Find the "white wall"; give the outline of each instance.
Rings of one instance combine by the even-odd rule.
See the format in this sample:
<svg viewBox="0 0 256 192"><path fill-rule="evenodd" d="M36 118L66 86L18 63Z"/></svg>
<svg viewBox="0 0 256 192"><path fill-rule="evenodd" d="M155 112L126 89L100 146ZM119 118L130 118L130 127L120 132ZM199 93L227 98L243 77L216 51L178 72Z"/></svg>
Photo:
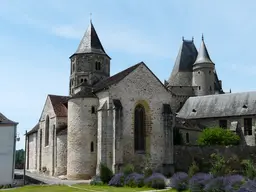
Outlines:
<svg viewBox="0 0 256 192"><path fill-rule="evenodd" d="M15 138L16 126L14 125L8 125L10 126L4 125L0 125L0 185L12 184L13 180L14 162Z"/></svg>

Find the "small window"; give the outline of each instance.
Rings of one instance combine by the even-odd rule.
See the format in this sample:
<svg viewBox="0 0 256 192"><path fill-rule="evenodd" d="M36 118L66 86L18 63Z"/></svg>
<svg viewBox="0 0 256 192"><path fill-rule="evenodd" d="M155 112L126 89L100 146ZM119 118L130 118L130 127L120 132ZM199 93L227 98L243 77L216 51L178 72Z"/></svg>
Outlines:
<svg viewBox="0 0 256 192"><path fill-rule="evenodd" d="M212 91L212 87L210 86L209 90L210 88L210 91Z"/></svg>
<svg viewBox="0 0 256 192"><path fill-rule="evenodd" d="M84 79L81 79L80 82L83 83L84 81Z"/></svg>
<svg viewBox="0 0 256 192"><path fill-rule="evenodd" d="M198 71L198 74L200 74L200 71Z"/></svg>
<svg viewBox="0 0 256 192"><path fill-rule="evenodd" d="M75 69L75 64L72 64L72 68L73 68L72 70L74 73Z"/></svg>
<svg viewBox="0 0 256 192"><path fill-rule="evenodd" d="M210 69L209 74L211 74L211 70Z"/></svg>
<svg viewBox="0 0 256 192"><path fill-rule="evenodd" d="M94 152L94 144L95 143L91 142L90 151L93 152Z"/></svg>
<svg viewBox="0 0 256 192"><path fill-rule="evenodd" d="M95 110L96 111L94 106L92 106L91 109L91 113L94 114L95 114Z"/></svg>
<svg viewBox="0 0 256 192"><path fill-rule="evenodd" d="M244 135L252 135L252 118L245 118L244 121Z"/></svg>
<svg viewBox="0 0 256 192"><path fill-rule="evenodd" d="M201 86L199 86L199 90L201 90Z"/></svg>
<svg viewBox="0 0 256 192"><path fill-rule="evenodd" d="M101 70L101 63L97 61L95 63L95 69L97 70Z"/></svg>
<svg viewBox="0 0 256 192"><path fill-rule="evenodd" d="M226 129L227 127L227 120L219 120L219 126L222 128Z"/></svg>
<svg viewBox="0 0 256 192"><path fill-rule="evenodd" d="M183 103L181 101L180 103L180 107L182 107Z"/></svg>
<svg viewBox="0 0 256 192"><path fill-rule="evenodd" d="M189 133L186 133L186 143L189 143Z"/></svg>

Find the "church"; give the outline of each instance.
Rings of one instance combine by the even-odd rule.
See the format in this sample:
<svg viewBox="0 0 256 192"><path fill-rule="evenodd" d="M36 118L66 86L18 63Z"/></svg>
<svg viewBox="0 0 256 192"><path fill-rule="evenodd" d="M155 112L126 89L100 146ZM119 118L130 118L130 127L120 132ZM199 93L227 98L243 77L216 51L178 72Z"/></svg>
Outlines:
<svg viewBox="0 0 256 192"><path fill-rule="evenodd" d="M27 142L26 167L28 171L47 174L53 176L64 176L69 180L88 179L99 173L99 165L102 163L106 165L114 172L120 171L126 164L131 163L137 167L143 166L143 162L148 154L154 170L165 173L173 171L174 163L173 143L174 137L173 130L178 129L182 135L185 145L195 145L199 134L204 128L218 126L231 130L240 135L246 145L255 145L256 92L234 93L225 93L222 89L222 82L218 77L214 63L211 59L203 38L198 51L193 40L182 39L182 43L169 79L163 83L158 78L147 66L144 62L138 63L112 76L110 75L111 59L104 49L91 21L84 35L75 53L70 56L70 79L68 96L48 95L38 123L26 135Z"/></svg>

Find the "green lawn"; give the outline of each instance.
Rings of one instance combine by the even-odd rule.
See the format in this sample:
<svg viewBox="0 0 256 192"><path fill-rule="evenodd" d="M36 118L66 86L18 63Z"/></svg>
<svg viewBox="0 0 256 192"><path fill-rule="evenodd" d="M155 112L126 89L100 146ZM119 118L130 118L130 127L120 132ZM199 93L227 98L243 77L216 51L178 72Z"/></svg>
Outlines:
<svg viewBox="0 0 256 192"><path fill-rule="evenodd" d="M102 192L100 191L109 192L130 192L143 191L152 190L154 189L144 188L133 188L123 187L117 188L119 187L102 186L98 186L82 185L74 185L70 187L69 186L59 185L53 185L51 186L27 186L19 188L7 190L9 192L80 192L84 191L91 192ZM176 190L166 190L166 192L176 192Z"/></svg>

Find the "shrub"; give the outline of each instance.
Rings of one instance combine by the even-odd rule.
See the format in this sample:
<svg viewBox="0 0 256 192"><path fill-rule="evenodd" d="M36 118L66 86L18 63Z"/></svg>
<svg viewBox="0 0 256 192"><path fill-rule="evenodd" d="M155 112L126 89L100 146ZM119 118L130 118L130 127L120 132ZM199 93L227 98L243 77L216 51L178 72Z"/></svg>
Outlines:
<svg viewBox="0 0 256 192"><path fill-rule="evenodd" d="M103 185L103 183L100 178L100 176L94 176L91 181L90 184L91 185Z"/></svg>
<svg viewBox="0 0 256 192"><path fill-rule="evenodd" d="M148 152L145 156L145 159L143 163L144 165L143 172L142 170L144 177L148 177L152 175L153 172L152 169L151 156Z"/></svg>
<svg viewBox="0 0 256 192"><path fill-rule="evenodd" d="M113 175L112 171L105 165L104 164L100 164L100 178L103 183L109 183L109 182L111 179Z"/></svg>
<svg viewBox="0 0 256 192"><path fill-rule="evenodd" d="M143 187L144 183L144 176L141 174L136 173L132 173L128 175L125 179L124 183L126 186L133 187Z"/></svg>
<svg viewBox="0 0 256 192"><path fill-rule="evenodd" d="M205 146L206 145L225 145L223 146L232 145L238 145L240 141L240 137L231 131L230 130L217 127L215 128L208 128L204 129L202 133L200 135L197 141L198 144L201 145Z"/></svg>
<svg viewBox="0 0 256 192"><path fill-rule="evenodd" d="M218 177L216 178L211 179L213 180L209 180L209 181L205 186L203 190L205 192L225 192L224 179L224 177Z"/></svg>
<svg viewBox="0 0 256 192"><path fill-rule="evenodd" d="M176 173L172 176L170 180L170 184L169 187L171 187L179 191L186 190L188 187L188 174L183 172L178 172Z"/></svg>
<svg viewBox="0 0 256 192"><path fill-rule="evenodd" d="M194 175L189 181L189 188L191 192L197 192L202 191L205 187L205 185L214 177L210 174L204 173L198 173Z"/></svg>
<svg viewBox="0 0 256 192"><path fill-rule="evenodd" d="M244 169L244 175L250 179L254 179L256 176L256 169L252 161L250 160L243 160L241 164L243 165Z"/></svg>
<svg viewBox="0 0 256 192"><path fill-rule="evenodd" d="M125 176L126 176L134 172L134 166L132 164L128 164L124 167L124 171L123 171Z"/></svg>
<svg viewBox="0 0 256 192"><path fill-rule="evenodd" d="M215 176L223 176L231 172L231 170L227 163L227 162L224 157L218 154L214 153L212 154L211 155L211 160L212 158L211 165L212 165L210 169L210 173L214 175Z"/></svg>
<svg viewBox="0 0 256 192"><path fill-rule="evenodd" d="M152 175L144 180L144 184L148 187L149 187L157 189L164 189L166 186L167 178L163 175L160 173L153 173Z"/></svg>
<svg viewBox="0 0 256 192"><path fill-rule="evenodd" d="M117 173L119 174L115 174L111 179L108 184L108 185L113 186L120 187L124 186L124 174L122 173Z"/></svg>
<svg viewBox="0 0 256 192"><path fill-rule="evenodd" d="M199 168L195 161L193 161L192 165L189 167L188 176L191 177L197 173L199 172Z"/></svg>
<svg viewBox="0 0 256 192"><path fill-rule="evenodd" d="M224 179L224 186L225 186L224 188L226 192L229 192L236 191L244 184L245 180L243 176L239 175L229 175L231 176L226 176Z"/></svg>
<svg viewBox="0 0 256 192"><path fill-rule="evenodd" d="M256 181L254 180L251 180L247 181L244 185L243 184L237 192L252 192L256 191Z"/></svg>

